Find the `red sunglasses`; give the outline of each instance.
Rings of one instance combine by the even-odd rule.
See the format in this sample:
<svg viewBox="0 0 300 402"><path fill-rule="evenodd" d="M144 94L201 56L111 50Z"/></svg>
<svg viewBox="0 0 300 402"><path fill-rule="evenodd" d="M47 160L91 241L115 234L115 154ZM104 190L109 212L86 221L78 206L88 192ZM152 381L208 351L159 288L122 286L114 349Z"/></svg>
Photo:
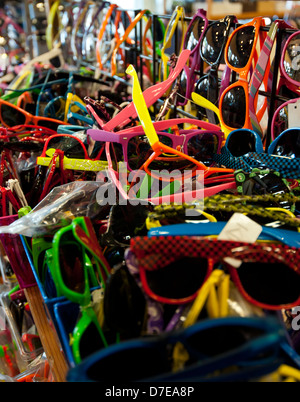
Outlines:
<svg viewBox="0 0 300 402"><path fill-rule="evenodd" d="M300 304L300 271L299 267L300 253L298 249L278 243L268 243L260 242L253 244L231 241L223 241L215 239L199 238L184 236L160 236L156 237L136 237L131 240L131 249L138 261L141 279L144 290L150 297L162 303L175 304L189 303L195 299L199 291L211 273L216 263L222 263L223 268L227 269L233 281L245 299L256 306L266 309L277 310L290 308ZM241 260L242 264L237 268L228 263L227 257Z"/></svg>

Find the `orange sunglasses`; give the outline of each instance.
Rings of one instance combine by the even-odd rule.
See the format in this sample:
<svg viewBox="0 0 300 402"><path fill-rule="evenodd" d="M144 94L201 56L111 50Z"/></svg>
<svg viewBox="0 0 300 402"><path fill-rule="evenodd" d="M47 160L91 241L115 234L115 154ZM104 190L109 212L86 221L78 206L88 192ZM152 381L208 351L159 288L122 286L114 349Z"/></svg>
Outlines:
<svg viewBox="0 0 300 402"><path fill-rule="evenodd" d="M224 127L229 130L233 130L239 128L245 128L252 129L249 113L249 74L255 67L258 57L257 43L260 39L260 48L262 48L266 34L259 29L265 25L264 17L256 17L251 21L242 25L233 31L229 37L225 49L225 62L230 69L239 74L238 80L226 88L221 95L219 103L220 117L221 122ZM257 112L257 117L260 122L266 109L267 105L267 98ZM264 82L266 88L268 75L267 73ZM257 96L256 98L256 106L257 104Z"/></svg>
<svg viewBox="0 0 300 402"><path fill-rule="evenodd" d="M7 128L12 127L18 125L29 125L31 124L51 129L57 131L58 126L64 124L69 124L63 122L63 121L45 117L37 116L33 115L21 108L1 99L0 100L0 120L2 125Z"/></svg>

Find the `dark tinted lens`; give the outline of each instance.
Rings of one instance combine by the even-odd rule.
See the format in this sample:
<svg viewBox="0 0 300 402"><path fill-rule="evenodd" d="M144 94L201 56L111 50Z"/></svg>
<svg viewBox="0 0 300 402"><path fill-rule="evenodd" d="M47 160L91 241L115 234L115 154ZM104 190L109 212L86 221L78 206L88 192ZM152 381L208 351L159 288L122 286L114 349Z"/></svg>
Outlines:
<svg viewBox="0 0 300 402"><path fill-rule="evenodd" d="M165 176L171 177L176 176L181 172L185 170L189 170L194 169L196 165L192 162L182 157L179 157L175 155L161 155L154 160L149 166L150 170L154 171L162 177Z"/></svg>
<svg viewBox="0 0 300 402"><path fill-rule="evenodd" d="M201 35L203 31L205 22L204 21L201 17L197 17L193 22L189 30L189 32L187 32L184 48L189 50L191 51L196 47L199 42Z"/></svg>
<svg viewBox="0 0 300 402"><path fill-rule="evenodd" d="M230 152L233 156L238 157L244 155L249 152L255 152L256 150L256 140L254 134L250 132L246 131L242 131L240 132L236 132L230 135L230 136L227 141L227 147Z"/></svg>
<svg viewBox="0 0 300 402"><path fill-rule="evenodd" d="M4 104L0 104L1 106L1 117L3 122L6 126L10 126L19 125L25 124L26 118L24 114L18 110L8 105Z"/></svg>
<svg viewBox="0 0 300 402"><path fill-rule="evenodd" d="M276 306L295 302L300 297L300 275L298 274L283 263L261 263L257 262L253 263L244 263L238 268L238 274L242 285L245 290L252 298L258 302Z"/></svg>
<svg viewBox="0 0 300 402"><path fill-rule="evenodd" d="M69 158L82 159L86 158L85 157L84 149L82 145L76 138L66 136L62 137L56 136L58 137L53 137L49 142L47 148L48 149L52 148L55 149L59 149L63 151L64 151L64 155Z"/></svg>
<svg viewBox="0 0 300 402"><path fill-rule="evenodd" d="M79 348L81 360L89 356L99 350L103 348L103 342L100 335L96 325L92 321L88 326L82 334L80 338Z"/></svg>
<svg viewBox="0 0 300 402"><path fill-rule="evenodd" d="M300 84L300 34L297 34L296 36L291 39L287 47L286 51L284 55L284 67L285 71L290 78L296 81Z"/></svg>
<svg viewBox="0 0 300 402"><path fill-rule="evenodd" d="M243 86L237 86L230 89L225 95L222 102L221 109L222 117L224 122L228 127L237 128L241 128L245 125L246 107L246 98Z"/></svg>
<svg viewBox="0 0 300 402"><path fill-rule="evenodd" d="M153 151L146 136L135 136L129 140L128 145L127 151L128 157L128 162L129 166L132 170L136 170L138 169L143 165L153 152Z"/></svg>
<svg viewBox="0 0 300 402"><path fill-rule="evenodd" d="M185 70L183 69L181 74L180 77L179 93L185 97L187 94L187 76ZM184 99L179 98L180 101L183 101Z"/></svg>
<svg viewBox="0 0 300 402"><path fill-rule="evenodd" d="M147 202L143 203L141 201L136 205L131 205L130 203L126 205L116 205L112 207L110 215L110 229L114 239L120 243L129 245L131 238L138 235L147 235L147 229L145 223L147 217L149 212L153 210L153 206Z"/></svg>
<svg viewBox="0 0 300 402"><path fill-rule="evenodd" d="M219 82L216 71L210 71L208 74L200 78L197 82L195 86L195 92L207 99L214 104L217 105L218 101L219 87ZM207 117L210 112L207 112L205 108L198 106L197 106L200 116ZM218 120L217 119L216 124L218 124Z"/></svg>
<svg viewBox="0 0 300 402"><path fill-rule="evenodd" d="M120 333L122 339L128 339L134 337L140 336L144 322L146 305L145 296L133 277L128 270L126 266L122 266L118 269L114 268L106 284L104 299L104 312L106 325L111 329Z"/></svg>
<svg viewBox="0 0 300 402"><path fill-rule="evenodd" d="M159 21L156 21L156 27L155 25L156 33L156 40L157 42L161 42L163 40L164 36L164 26L162 21L161 20L157 20Z"/></svg>
<svg viewBox="0 0 300 402"><path fill-rule="evenodd" d="M300 156L300 131L295 129L287 132L283 135L283 137L279 139L276 145L272 154L276 155L289 157L294 158L299 158Z"/></svg>
<svg viewBox="0 0 300 402"><path fill-rule="evenodd" d="M208 133L202 133L194 136L188 140L187 147L188 155L193 157L197 160L203 162L207 166L211 165L213 161L213 155L217 153L218 149L219 139L216 134Z"/></svg>
<svg viewBox="0 0 300 402"><path fill-rule="evenodd" d="M85 289L84 266L82 250L71 234L68 232L62 235L60 240L59 257L60 269L65 286L71 290L79 293L83 293Z"/></svg>
<svg viewBox="0 0 300 402"><path fill-rule="evenodd" d="M224 34L226 28L226 24L223 22L217 22L210 25L206 31L202 41L201 50L202 56L208 64L213 64L217 62L222 52L223 46L224 48L224 43L225 39Z"/></svg>
<svg viewBox="0 0 300 402"><path fill-rule="evenodd" d="M63 123L57 123L52 121L44 120L40 119L39 121L38 119L38 125L51 129L55 131L57 131L58 126Z"/></svg>
<svg viewBox="0 0 300 402"><path fill-rule="evenodd" d="M165 298L178 299L189 297L199 290L203 283L207 272L207 259L191 258L184 258L169 264L168 266L150 271L146 269L146 278L148 285L154 294Z"/></svg>
<svg viewBox="0 0 300 402"><path fill-rule="evenodd" d="M228 60L231 66L237 68L241 68L245 67L250 57L254 41L255 35L255 27L249 26L238 30L233 36L230 42L228 49L228 55L227 53Z"/></svg>

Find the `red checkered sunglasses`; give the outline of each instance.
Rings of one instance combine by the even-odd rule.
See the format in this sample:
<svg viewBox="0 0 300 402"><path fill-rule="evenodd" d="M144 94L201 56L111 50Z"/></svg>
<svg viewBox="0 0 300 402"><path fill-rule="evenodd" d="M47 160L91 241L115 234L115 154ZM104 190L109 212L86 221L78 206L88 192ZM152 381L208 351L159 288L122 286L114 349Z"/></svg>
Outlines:
<svg viewBox="0 0 300 402"><path fill-rule="evenodd" d="M257 306L265 309L276 310L290 308L300 304L300 253L299 249L287 246L280 243L260 242L253 244L204 238L195 238L187 236L159 236L157 237L136 237L131 240L131 249L138 261L141 279L145 292L152 298L162 303L175 304L182 304L190 302L195 299L202 286L208 278L217 263L222 263L222 267L228 271L233 281L245 299ZM243 262L237 269L225 257L230 257Z"/></svg>

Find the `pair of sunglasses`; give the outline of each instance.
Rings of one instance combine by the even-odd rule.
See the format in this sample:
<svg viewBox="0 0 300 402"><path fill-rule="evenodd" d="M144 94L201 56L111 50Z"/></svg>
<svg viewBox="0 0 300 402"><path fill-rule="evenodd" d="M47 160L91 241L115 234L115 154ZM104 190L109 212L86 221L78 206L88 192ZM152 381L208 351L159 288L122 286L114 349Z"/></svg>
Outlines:
<svg viewBox="0 0 300 402"><path fill-rule="evenodd" d="M99 277L99 283L101 287L105 288L105 284L110 272L110 268L99 246L93 226L89 218L85 217L78 217L73 220L71 224L57 231L54 236L52 249L46 249L45 258L52 274L57 291L57 296L64 296L69 300L81 306L81 316L74 329L72 340L72 348L75 362L78 363L87 356L103 347L107 347L107 342L103 331L100 325L97 317L91 305L91 292L89 278L89 273L85 266L87 262L95 264L95 270Z"/></svg>
<svg viewBox="0 0 300 402"><path fill-rule="evenodd" d="M0 98L0 118L1 124L5 127L10 127L18 125L24 125L31 124L51 129L56 131L59 125L64 124L62 121L45 117L35 116L20 108Z"/></svg>
<svg viewBox="0 0 300 402"><path fill-rule="evenodd" d="M167 25L163 42L163 45L161 49L161 60L159 66L159 73L160 81L165 81L170 73L168 64L170 57L167 53L167 49L171 48L172 44L172 39L173 41L179 25L181 29L180 35L181 33L181 38L179 44L178 54L180 54L183 48L183 44L185 36L186 29L185 22L184 17L185 19L185 13L184 8L180 6L176 6L175 10L173 12Z"/></svg>
<svg viewBox="0 0 300 402"><path fill-rule="evenodd" d="M208 21L206 15L206 11L202 9L198 9L198 11L194 14L185 34L183 48L190 50L190 54L189 61L188 65L184 67L180 77L180 81L179 94L183 95L185 99L177 101L178 105L183 106L187 103L190 98L193 87L195 83L196 77L195 70L199 71L201 63L199 56L199 51L201 40L203 34L206 29L208 25Z"/></svg>
<svg viewBox="0 0 300 402"><path fill-rule="evenodd" d="M261 243L249 244L241 242L225 241L214 239L196 238L185 236L161 236L157 237L136 237L131 240L131 249L138 259L141 278L145 291L149 296L160 302L175 304L186 303L194 300L201 288L207 280L212 272L216 263L221 263L228 271L233 281L245 299L251 303L259 307L272 310L278 310L298 305L300 297L299 290L299 283L300 279L298 265L299 253L297 248L275 243ZM230 257L242 261L241 267L235 268L225 257Z"/></svg>
<svg viewBox="0 0 300 402"><path fill-rule="evenodd" d="M219 155L214 155L213 159L218 163L234 169L242 169L246 172L250 172L254 168L259 168L272 169L279 172L284 177L297 179L299 176L299 148L298 144L299 128L291 128L286 130L282 133L273 141L265 153L261 137L254 130L241 129L235 130L230 133L227 138L224 146L223 146Z"/></svg>
<svg viewBox="0 0 300 402"><path fill-rule="evenodd" d="M70 369L67 375L67 381L72 382L84 381L93 382L103 382L108 381L113 377L119 381L215 381L230 378L249 380L253 376L257 378L258 373L272 372L282 363L282 359L278 359L278 353L285 337L282 325L272 317L230 317L199 321L195 324L183 329L148 338L139 338L113 345L96 353L77 366ZM182 344L188 356L182 369L174 373L174 358L172 358L172 352L178 343ZM229 370L234 366L237 370Z"/></svg>
<svg viewBox="0 0 300 402"><path fill-rule="evenodd" d="M240 75L238 80L225 89L222 94L219 101L220 118L222 123L227 129L232 130L238 128L252 128L249 115L249 76L254 62L256 65L257 57L257 46L259 41L262 48L265 34L261 29L265 24L263 17L256 17L251 21L237 28L232 32L227 41L224 54L226 63L229 68ZM261 120L266 109L267 103L266 98L264 103L257 112L258 120ZM267 89L267 77L264 82ZM257 104L257 96L255 99L255 107ZM266 68L270 68L269 63Z"/></svg>
<svg viewBox="0 0 300 402"><path fill-rule="evenodd" d="M236 17L230 15L219 21L215 21L208 25L202 36L199 46L201 58L209 67L209 71L199 79L195 85L194 91L216 105L218 104L219 98L220 84L218 74L219 67L222 62L224 65L224 52L230 32L234 28L234 24L237 23ZM207 118L207 111L203 108L199 111ZM211 116L209 120L211 121Z"/></svg>

